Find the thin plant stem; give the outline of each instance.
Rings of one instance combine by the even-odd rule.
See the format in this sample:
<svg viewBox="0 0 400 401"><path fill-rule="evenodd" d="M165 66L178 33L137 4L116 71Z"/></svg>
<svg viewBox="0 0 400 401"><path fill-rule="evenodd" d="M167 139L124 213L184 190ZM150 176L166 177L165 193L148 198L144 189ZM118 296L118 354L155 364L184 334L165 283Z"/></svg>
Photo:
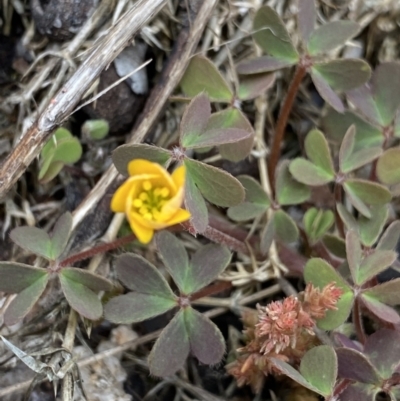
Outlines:
<svg viewBox="0 0 400 401"><path fill-rule="evenodd" d="M341 237L341 238L345 238L344 224L340 216L336 207L335 208L335 215L336 225L338 230ZM342 202L342 186L337 183L335 183L334 191L334 195L336 204L338 204Z"/></svg>
<svg viewBox="0 0 400 401"><path fill-rule="evenodd" d="M358 340L362 343L360 344L365 344L366 340L366 336L363 325L362 321L362 317L361 313L359 300L356 298L354 302L353 311L353 322L357 336Z"/></svg>
<svg viewBox="0 0 400 401"><path fill-rule="evenodd" d="M271 152L268 164L268 168L269 180L272 188L274 191L275 183L275 173L281 152L281 145L284 138L284 135L287 124L288 118L292 109L293 103L301 83L307 71L307 67L303 63L299 63L296 68L293 78L291 82L285 99L281 109L275 129L275 133L271 148Z"/></svg>

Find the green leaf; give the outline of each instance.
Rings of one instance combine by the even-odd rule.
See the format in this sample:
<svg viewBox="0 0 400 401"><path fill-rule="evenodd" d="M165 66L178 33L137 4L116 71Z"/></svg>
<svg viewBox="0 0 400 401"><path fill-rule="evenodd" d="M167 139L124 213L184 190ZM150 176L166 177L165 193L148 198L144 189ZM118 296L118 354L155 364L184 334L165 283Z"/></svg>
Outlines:
<svg viewBox="0 0 400 401"><path fill-rule="evenodd" d="M400 183L400 147L388 149L380 156L377 163L376 172L378 177L381 182L387 185L394 185Z"/></svg>
<svg viewBox="0 0 400 401"><path fill-rule="evenodd" d="M311 68L311 77L316 89L324 101L332 107L335 111L342 114L345 110L343 103L339 96L336 94L327 81L316 69Z"/></svg>
<svg viewBox="0 0 400 401"><path fill-rule="evenodd" d="M371 218L369 219L361 215L358 220L359 231L361 243L366 246L370 247L376 242L378 238L381 234L389 214L389 210L387 205L382 206L378 205L370 208Z"/></svg>
<svg viewBox="0 0 400 401"><path fill-rule="evenodd" d="M233 96L233 93L229 85L212 62L204 56L196 55L191 60L180 83L182 89L185 94L190 97L194 97L202 92L206 92L211 100L212 101L230 103Z"/></svg>
<svg viewBox="0 0 400 401"><path fill-rule="evenodd" d="M49 278L48 272L42 273L43 274L34 281L34 282L22 290L12 301L9 305L4 315L4 323L9 326L16 324L19 321L24 318L43 293L47 285Z"/></svg>
<svg viewBox="0 0 400 401"><path fill-rule="evenodd" d="M369 255L362 260L357 276L355 283L360 286L381 272L385 270L393 264L397 257L397 253L393 251L375 250L375 252Z"/></svg>
<svg viewBox="0 0 400 401"><path fill-rule="evenodd" d="M397 111L400 106L400 94L398 90L400 83L400 64L397 62L386 62L381 64L375 69L371 82L372 91L380 117L381 117L380 122L385 126L389 125L394 119Z"/></svg>
<svg viewBox="0 0 400 401"><path fill-rule="evenodd" d="M261 186L255 179L249 176L242 175L244 176L238 176L237 178L243 186L245 190L245 198L244 202L236 206L229 208L227 212L229 218L235 221L243 221L250 220L255 218L266 211L270 204L270 200Z"/></svg>
<svg viewBox="0 0 400 401"><path fill-rule="evenodd" d="M156 240L157 248L166 267L169 273L178 287L181 293L187 294L190 293L190 283L188 283L191 272L191 267L189 264L189 259L183 243L172 234L167 231L162 231L156 234Z"/></svg>
<svg viewBox="0 0 400 401"><path fill-rule="evenodd" d="M35 267L19 263L14 262L10 262L0 261L0 291L8 293L18 293L20 292L48 274L48 271L45 269Z"/></svg>
<svg viewBox="0 0 400 401"><path fill-rule="evenodd" d="M63 135L59 135L58 131L57 129L55 135L56 142L56 146L52 162L61 162L65 164L72 164L78 161L82 154L82 147L79 141L79 139L71 135L67 137Z"/></svg>
<svg viewBox="0 0 400 401"><path fill-rule="evenodd" d="M346 95L350 103L352 103L357 110L362 114L362 116L372 123L375 126L380 127L380 118L374 98L369 84L365 84L357 88L347 92Z"/></svg>
<svg viewBox="0 0 400 401"><path fill-rule="evenodd" d="M356 35L360 28L358 24L352 21L342 21L338 20L329 22L321 26L312 32L307 45L310 55L316 55L329 52L339 47L343 46L346 42L348 40Z"/></svg>
<svg viewBox="0 0 400 401"><path fill-rule="evenodd" d="M268 54L276 58L293 63L293 64L297 62L299 58L298 54L287 31L284 23L276 12L270 6L264 6L259 9L256 14L254 19L253 28L255 32L253 36L258 45Z"/></svg>
<svg viewBox="0 0 400 401"><path fill-rule="evenodd" d="M352 290L346 282L336 271L333 267L323 260L318 258L312 258L307 263L304 269L304 278L307 283L311 283L321 289L328 284L334 282L337 287L341 289L343 293L336 305L337 310L331 310L327 311L325 317L318 320L317 326L325 330L333 330L345 322L350 314L352 308L354 297Z"/></svg>
<svg viewBox="0 0 400 401"><path fill-rule="evenodd" d="M129 162L135 159L144 159L165 166L168 161L171 157L171 153L166 150L152 145L142 144L132 144L128 145L123 145L114 150L112 154L112 159L115 166L119 173L125 176L129 175L127 169Z"/></svg>
<svg viewBox="0 0 400 401"><path fill-rule="evenodd" d="M386 230L385 232L380 239L377 245L376 249L385 250L394 250L396 247L400 237L400 220L395 220L397 221L392 222Z"/></svg>
<svg viewBox="0 0 400 401"><path fill-rule="evenodd" d="M395 309L382 303L375 299L365 294L361 294L360 298L364 307L370 311L379 321L383 321L388 323L397 325L400 324L400 317Z"/></svg>
<svg viewBox="0 0 400 401"><path fill-rule="evenodd" d="M124 324L136 323L162 314L173 308L178 306L178 301L172 299L146 293L131 292L124 295L121 295L111 299L104 308L105 318L113 323Z"/></svg>
<svg viewBox="0 0 400 401"><path fill-rule="evenodd" d="M84 124L83 124L81 128L81 132L84 137L90 138L94 140L100 140L104 138L108 135L109 131L109 123L104 119L98 119L96 120L86 120Z"/></svg>
<svg viewBox="0 0 400 401"><path fill-rule="evenodd" d="M154 295L174 301L176 297L172 291L168 283L158 269L141 256L133 253L126 253L119 256L116 263L116 269L119 280L128 288L136 293Z"/></svg>
<svg viewBox="0 0 400 401"><path fill-rule="evenodd" d="M363 290L362 293L368 297L373 298L382 303L392 306L400 304L400 278L397 278L379 285L377 285L371 288Z"/></svg>
<svg viewBox="0 0 400 401"><path fill-rule="evenodd" d="M366 205L366 203L370 205L382 205L388 203L391 199L391 195L389 191L383 186L377 183L365 180L357 179L346 179L343 185L343 187L349 199L355 208L366 217L371 218L371 213L369 209Z"/></svg>
<svg viewBox="0 0 400 401"><path fill-rule="evenodd" d="M303 218L303 222L306 233L311 242L315 243L321 239L332 226L334 223L334 215L332 211L328 210L325 211L321 209L311 208L305 213Z"/></svg>
<svg viewBox="0 0 400 401"><path fill-rule="evenodd" d="M326 172L326 171L307 160L303 158L296 158L291 162L289 166L289 170L295 179L301 183L312 186L319 186L324 185L332 181L336 177Z"/></svg>
<svg viewBox="0 0 400 401"><path fill-rule="evenodd" d="M323 119L323 126L328 138L332 141L341 142L346 132L351 125L354 124L356 128L356 133L354 151L371 147L382 147L383 141L383 137L380 129L370 124L359 116L352 112L346 111L345 113L341 114L331 108Z"/></svg>
<svg viewBox="0 0 400 401"><path fill-rule="evenodd" d="M149 356L149 363L150 373L155 376L164 377L171 376L177 371L182 368L190 350L189 337L186 329L185 318L185 314L183 310L180 310L165 328L158 338Z"/></svg>
<svg viewBox="0 0 400 401"><path fill-rule="evenodd" d="M53 230L51 234L52 252L52 258L55 260L59 258L59 257L65 249L67 245L70 235L72 228L72 216L70 212L66 212L58 219L54 226Z"/></svg>
<svg viewBox="0 0 400 401"><path fill-rule="evenodd" d="M275 81L275 74L271 73L259 73L261 74L243 75L240 77L239 86L237 95L240 100L252 100L266 92L270 88L271 88Z"/></svg>
<svg viewBox="0 0 400 401"><path fill-rule="evenodd" d="M362 259L362 250L360 241L356 232L352 231L348 231L346 235L346 251L347 259L351 275L354 282L356 283L359 275L360 267Z"/></svg>
<svg viewBox="0 0 400 401"><path fill-rule="evenodd" d="M318 130L312 130L307 134L304 145L306 153L311 162L323 170L329 175L334 176L335 172L332 160L328 143L325 138L323 133Z"/></svg>
<svg viewBox="0 0 400 401"><path fill-rule="evenodd" d="M83 285L96 292L101 291L111 291L113 287L112 283L106 279L100 276L89 271L77 268L69 267L63 267L61 273L62 275L70 280L75 281Z"/></svg>
<svg viewBox="0 0 400 401"><path fill-rule="evenodd" d="M200 192L190 174L186 174L185 181L185 197L184 201L186 209L190 211L191 215L190 222L194 229L199 233L203 233L206 229L208 225L209 220L207 207L203 197Z"/></svg>
<svg viewBox="0 0 400 401"><path fill-rule="evenodd" d="M247 60L240 62L237 66L237 74L244 74L248 75L253 74L258 74L270 72L284 68L293 65L293 61L288 61L276 58L269 56L263 56L251 60Z"/></svg>
<svg viewBox="0 0 400 401"><path fill-rule="evenodd" d="M280 206L289 205L293 205L302 203L309 199L311 195L310 189L306 186L293 179L289 171L289 161L283 161L279 166L277 170L276 185L276 199Z"/></svg>
<svg viewBox="0 0 400 401"><path fill-rule="evenodd" d="M190 147L197 142L201 143L202 134L205 133L208 121L211 115L211 105L207 96L202 92L191 100L189 104L186 108L181 121L180 128L180 140L181 146ZM207 146L215 146L214 145L204 145Z"/></svg>
<svg viewBox="0 0 400 401"><path fill-rule="evenodd" d="M300 371L303 376L313 387L317 388L319 393L326 397L333 394L333 392L336 380L338 368L338 364L335 351L332 346L322 345L311 349L301 358Z"/></svg>
<svg viewBox="0 0 400 401"><path fill-rule="evenodd" d="M330 234L325 234L322 240L324 245L328 250L330 252L339 258L345 259L346 255L345 241L341 238L337 236Z"/></svg>
<svg viewBox="0 0 400 401"><path fill-rule="evenodd" d="M241 135L245 135L244 131L249 133L246 138L232 143L227 143L219 146L219 151L222 157L225 159L236 162L241 160L248 156L252 149L254 140L254 131L252 126L246 117L240 110L233 108L228 108L224 110L213 114L208 121L207 130L224 130L233 129L242 131Z"/></svg>
<svg viewBox="0 0 400 401"><path fill-rule="evenodd" d="M260 250L262 254L263 255L267 255L268 252L274 239L275 233L275 229L274 218L273 213L271 217L269 220L262 231L260 237Z"/></svg>
<svg viewBox="0 0 400 401"><path fill-rule="evenodd" d="M348 91L362 85L367 82L371 74L371 68L366 62L360 59L338 59L323 63L315 63L312 68L313 71L317 71L334 90L343 91Z"/></svg>
<svg viewBox="0 0 400 401"><path fill-rule="evenodd" d="M196 185L204 197L210 202L218 206L227 207L236 205L242 202L245 196L244 189L238 180L229 174L218 168L190 159L185 159L184 163L187 170L187 175L190 175Z"/></svg>
<svg viewBox="0 0 400 401"><path fill-rule="evenodd" d="M275 211L273 215L274 223L275 236L280 240L286 243L291 243L297 240L299 235L299 231L296 224L292 218L285 212L280 209Z"/></svg>
<svg viewBox="0 0 400 401"><path fill-rule="evenodd" d="M39 172L39 177L40 183L45 184L49 182L58 175L61 170L62 170L64 166L64 162L54 162L52 161L49 165L47 169L42 176Z"/></svg>
<svg viewBox="0 0 400 401"><path fill-rule="evenodd" d="M212 282L213 280L217 278L219 274L223 272L228 265L231 259L231 254L227 247L215 244L208 244L196 251L191 260L190 264L190 268L188 271L186 279L186 295L196 292Z"/></svg>
<svg viewBox="0 0 400 401"><path fill-rule="evenodd" d="M90 320L97 320L101 318L102 314L102 304L95 292L84 285L68 277L62 270L59 275L61 286L64 294L70 306L82 316Z"/></svg>
<svg viewBox="0 0 400 401"><path fill-rule="evenodd" d="M49 260L53 260L52 242L47 232L41 229L34 227L17 227L10 232L10 236L13 242L22 248L37 255L41 256Z"/></svg>
<svg viewBox="0 0 400 401"><path fill-rule="evenodd" d="M344 205L340 203L336 205L337 209L338 212L341 219L349 230L354 230L352 231L358 232L359 231L359 227L357 222L352 214L348 211Z"/></svg>
<svg viewBox="0 0 400 401"><path fill-rule="evenodd" d="M186 307L183 312L185 319L186 329L189 337L190 351L201 363L210 365L211 364L215 364L220 362L225 352L225 341L219 329L211 320L190 307Z"/></svg>
<svg viewBox="0 0 400 401"><path fill-rule="evenodd" d="M307 43L311 34L314 30L316 23L316 14L317 14L314 0L303 0L298 2L298 12L297 19L298 29L304 42Z"/></svg>

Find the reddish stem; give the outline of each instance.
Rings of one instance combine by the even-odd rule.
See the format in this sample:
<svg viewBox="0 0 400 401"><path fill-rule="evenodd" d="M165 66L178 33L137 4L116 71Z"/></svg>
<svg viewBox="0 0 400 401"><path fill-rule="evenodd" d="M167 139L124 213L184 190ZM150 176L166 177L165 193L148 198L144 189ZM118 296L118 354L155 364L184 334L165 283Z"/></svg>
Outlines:
<svg viewBox="0 0 400 401"><path fill-rule="evenodd" d="M109 243L99 245L90 249L70 256L60 262L60 267L72 266L75 262L87 259L92 257L98 254L106 252L117 248L127 244L133 241L137 237L133 234L128 235L115 240Z"/></svg>
<svg viewBox="0 0 400 401"><path fill-rule="evenodd" d="M285 99L281 109L275 129L275 133L271 148L271 152L268 164L268 171L271 188L274 188L275 171L280 157L281 149L281 145L284 137L285 129L287 125L288 118L292 109L293 103L302 81L307 71L307 66L300 63L296 66L296 70L291 82Z"/></svg>
<svg viewBox="0 0 400 401"><path fill-rule="evenodd" d="M356 296L353 308L353 322L357 336L358 340L362 343L360 344L365 344L366 340L366 336L363 325L360 304L360 303Z"/></svg>
<svg viewBox="0 0 400 401"><path fill-rule="evenodd" d="M339 235L343 238L345 238L345 234L343 221L342 220L336 207L335 208L335 218L337 229L338 227ZM335 183L334 192L335 200L336 204L338 204L342 202L342 186L337 183Z"/></svg>
<svg viewBox="0 0 400 401"><path fill-rule="evenodd" d="M195 293L190 296L190 301L194 301L204 297L207 296L213 295L219 293L232 287L232 284L229 282L219 281L204 288Z"/></svg>

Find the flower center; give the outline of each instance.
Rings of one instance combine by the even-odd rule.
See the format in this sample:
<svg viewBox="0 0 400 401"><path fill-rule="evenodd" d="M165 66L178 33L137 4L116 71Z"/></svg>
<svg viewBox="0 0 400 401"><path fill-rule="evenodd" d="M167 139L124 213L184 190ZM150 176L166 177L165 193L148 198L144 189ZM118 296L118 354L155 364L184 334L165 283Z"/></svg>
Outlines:
<svg viewBox="0 0 400 401"><path fill-rule="evenodd" d="M170 190L166 187L157 187L153 188L151 181L145 180L142 185L142 191L138 195L132 202L132 207L133 211L141 215L148 220L158 220L161 212L161 209L170 198Z"/></svg>

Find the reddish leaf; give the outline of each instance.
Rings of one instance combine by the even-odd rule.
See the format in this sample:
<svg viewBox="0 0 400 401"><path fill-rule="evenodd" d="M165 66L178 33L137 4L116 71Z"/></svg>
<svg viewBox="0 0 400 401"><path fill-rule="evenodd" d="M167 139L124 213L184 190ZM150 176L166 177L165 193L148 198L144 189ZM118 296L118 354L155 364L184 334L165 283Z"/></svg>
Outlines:
<svg viewBox="0 0 400 401"><path fill-rule="evenodd" d="M346 93L348 99L360 112L366 119L370 121L375 125L379 126L380 120L379 112L378 112L375 101L371 92L370 85L366 84L361 86Z"/></svg>
<svg viewBox="0 0 400 401"><path fill-rule="evenodd" d="M66 267L62 269L62 274L69 279L77 282L87 287L96 292L99 291L110 291L113 287L112 283L106 279L96 274L90 272L86 270L70 267Z"/></svg>
<svg viewBox="0 0 400 401"><path fill-rule="evenodd" d="M400 304L400 278L398 278L370 288L364 290L361 292L369 298L373 298L377 300L382 303L392 306Z"/></svg>
<svg viewBox="0 0 400 401"><path fill-rule="evenodd" d="M258 74L263 73L272 72L279 69L293 65L293 61L287 61L269 56L264 56L254 59L241 62L237 65L237 70L238 74Z"/></svg>
<svg viewBox="0 0 400 401"><path fill-rule="evenodd" d="M305 43L308 41L311 34L314 30L316 22L316 9L314 0L298 0L298 7L299 9L297 17L298 28L302 38Z"/></svg>
<svg viewBox="0 0 400 401"><path fill-rule="evenodd" d="M345 110L344 106L340 98L333 90L328 83L323 77L320 73L312 68L311 71L311 77L314 84L318 92L323 99L335 110L340 113L343 113Z"/></svg>
<svg viewBox="0 0 400 401"><path fill-rule="evenodd" d="M240 77L239 87L237 95L240 100L251 100L261 95L265 92L270 88L271 88L275 81L275 74L271 73L264 73L260 74L254 74Z"/></svg>
<svg viewBox="0 0 400 401"><path fill-rule="evenodd" d="M363 293L360 297L364 306L377 318L382 321L394 324L400 324L400 317L396 311L396 310L391 307L386 305L367 295Z"/></svg>

